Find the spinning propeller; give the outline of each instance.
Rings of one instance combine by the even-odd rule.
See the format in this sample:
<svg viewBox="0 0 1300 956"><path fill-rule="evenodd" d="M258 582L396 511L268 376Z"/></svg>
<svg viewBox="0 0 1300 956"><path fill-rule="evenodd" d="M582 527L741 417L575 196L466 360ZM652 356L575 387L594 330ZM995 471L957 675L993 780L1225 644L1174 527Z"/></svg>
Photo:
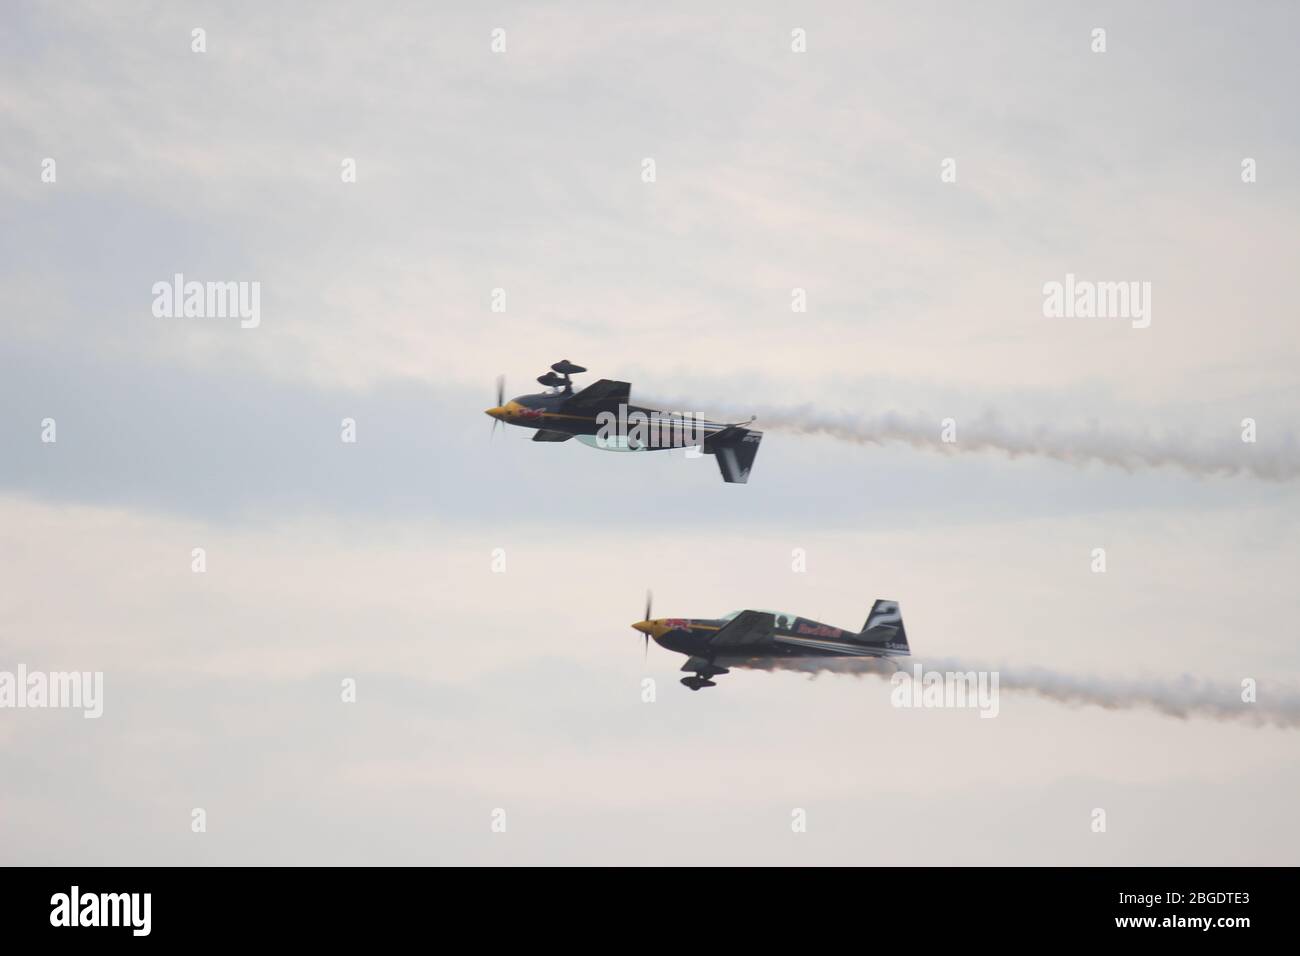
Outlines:
<svg viewBox="0 0 1300 956"><path fill-rule="evenodd" d="M647 588L644 614L642 620L647 621L651 620L652 608L652 591ZM649 630L643 632L644 638L644 645L643 660L648 659L648 646L650 637Z"/></svg>
<svg viewBox="0 0 1300 956"><path fill-rule="evenodd" d="M496 382L496 403L495 408L499 409L504 403L504 399L505 379L504 375L498 375ZM497 427L500 423L499 419L494 417L490 436L490 440L494 437Z"/></svg>

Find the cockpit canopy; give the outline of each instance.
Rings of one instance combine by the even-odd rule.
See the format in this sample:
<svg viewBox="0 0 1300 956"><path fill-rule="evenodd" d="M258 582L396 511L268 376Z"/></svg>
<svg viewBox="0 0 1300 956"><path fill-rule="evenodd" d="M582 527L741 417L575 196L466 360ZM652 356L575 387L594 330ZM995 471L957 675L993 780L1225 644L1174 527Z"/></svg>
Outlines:
<svg viewBox="0 0 1300 956"><path fill-rule="evenodd" d="M767 609L751 609L765 613L770 613L774 615L777 626L783 628L793 628L798 615L786 612L775 611ZM720 620L729 621L734 619L746 609L741 609L729 613L723 616Z"/></svg>

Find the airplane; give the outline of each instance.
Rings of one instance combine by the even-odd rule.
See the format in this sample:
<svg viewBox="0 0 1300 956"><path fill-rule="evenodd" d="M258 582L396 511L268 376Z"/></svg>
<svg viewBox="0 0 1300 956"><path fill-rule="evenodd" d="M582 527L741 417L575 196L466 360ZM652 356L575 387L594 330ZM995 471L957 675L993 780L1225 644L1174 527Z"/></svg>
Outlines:
<svg viewBox="0 0 1300 956"><path fill-rule="evenodd" d="M648 592L643 620L630 625L645 636L646 651L651 637L658 645L689 657L680 670L693 673L680 682L693 691L717 685L711 678L729 673L729 666L764 667L780 659L820 657L873 658L886 662L911 655L898 603L891 600L876 600L861 631L851 632L792 614L760 610L739 610L715 619L651 618L652 599Z"/></svg>
<svg viewBox="0 0 1300 956"><path fill-rule="evenodd" d="M551 370L536 379L549 390L504 401L504 377L497 378L497 404L484 412L494 419L493 434L499 422L536 429L533 442L563 442L575 437L591 447L616 451L646 451L697 446L716 458L725 483L747 483L763 433L746 427L754 420L730 424L710 422L696 416L630 405L630 383L601 379L574 393L571 376L588 370L565 359L552 365Z"/></svg>

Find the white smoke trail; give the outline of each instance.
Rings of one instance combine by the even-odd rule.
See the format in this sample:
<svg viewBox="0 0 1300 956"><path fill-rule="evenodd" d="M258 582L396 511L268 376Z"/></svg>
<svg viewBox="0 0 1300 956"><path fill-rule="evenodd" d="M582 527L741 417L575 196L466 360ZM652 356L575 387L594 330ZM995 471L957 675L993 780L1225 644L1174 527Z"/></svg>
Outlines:
<svg viewBox="0 0 1300 956"><path fill-rule="evenodd" d="M1292 434L1265 442L1244 442L1235 422L1222 422L1222 439L1210 444L1176 432L1166 434L1103 432L1096 425L1064 430L1041 425L1009 425L992 413L955 420L955 441L944 441L941 418L890 412L867 415L820 410L810 405L723 410L720 414L729 422L757 415L753 428L832 437L842 441L870 445L898 443L945 453L996 452L1012 457L1037 456L1076 465L1098 463L1129 470L1172 466L1199 476L1242 475L1273 481L1288 481L1300 478L1300 444Z"/></svg>
<svg viewBox="0 0 1300 956"><path fill-rule="evenodd" d="M898 669L910 674L918 663L926 670L950 673L997 672L1000 689L1028 693L1071 706L1094 706L1109 710L1146 709L1181 719L1197 717L1218 721L1233 721L1263 726L1300 728L1300 693L1293 688L1268 687L1260 691L1257 703L1242 702L1240 686L1203 681L1186 676L1173 681L1076 676L1037 668L994 667L955 660L907 658L896 663L877 659L827 657L755 660L736 665L764 670L791 670L813 675L825 672L890 679Z"/></svg>

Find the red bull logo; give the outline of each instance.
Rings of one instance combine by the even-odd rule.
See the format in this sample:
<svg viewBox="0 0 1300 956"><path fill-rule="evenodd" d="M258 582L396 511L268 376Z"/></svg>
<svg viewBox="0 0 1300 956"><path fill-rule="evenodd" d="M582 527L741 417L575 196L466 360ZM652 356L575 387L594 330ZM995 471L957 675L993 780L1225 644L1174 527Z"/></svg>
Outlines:
<svg viewBox="0 0 1300 956"><path fill-rule="evenodd" d="M797 634L831 638L832 637L841 637L844 632L840 629L822 625L812 626L805 624L801 624L798 629Z"/></svg>

